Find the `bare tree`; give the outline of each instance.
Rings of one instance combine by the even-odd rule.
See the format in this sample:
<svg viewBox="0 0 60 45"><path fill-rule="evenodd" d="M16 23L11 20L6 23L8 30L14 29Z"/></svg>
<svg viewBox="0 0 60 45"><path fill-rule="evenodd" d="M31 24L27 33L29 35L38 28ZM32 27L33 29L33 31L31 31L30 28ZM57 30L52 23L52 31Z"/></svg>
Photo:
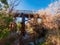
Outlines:
<svg viewBox="0 0 60 45"><path fill-rule="evenodd" d="M4 10L5 9L7 12L7 9L9 13L11 13L15 7L19 5L22 1L23 0L0 0L0 1L3 5L2 4Z"/></svg>
<svg viewBox="0 0 60 45"><path fill-rule="evenodd" d="M10 0L9 5L9 13L13 11L14 8L19 5L22 1L23 0Z"/></svg>

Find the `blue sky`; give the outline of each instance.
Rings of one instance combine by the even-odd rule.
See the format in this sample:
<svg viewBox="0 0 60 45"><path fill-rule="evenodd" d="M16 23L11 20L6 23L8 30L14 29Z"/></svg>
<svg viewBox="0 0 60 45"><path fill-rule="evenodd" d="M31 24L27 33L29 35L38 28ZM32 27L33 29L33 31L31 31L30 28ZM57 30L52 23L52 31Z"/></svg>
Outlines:
<svg viewBox="0 0 60 45"><path fill-rule="evenodd" d="M21 1L21 3L14 9L21 10L37 10L48 7L49 4L54 2L56 0L25 0Z"/></svg>

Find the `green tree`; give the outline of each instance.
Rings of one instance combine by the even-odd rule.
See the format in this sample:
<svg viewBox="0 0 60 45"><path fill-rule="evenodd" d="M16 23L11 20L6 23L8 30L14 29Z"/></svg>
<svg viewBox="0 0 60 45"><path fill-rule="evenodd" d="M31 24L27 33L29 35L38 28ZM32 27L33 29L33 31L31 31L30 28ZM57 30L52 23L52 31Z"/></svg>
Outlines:
<svg viewBox="0 0 60 45"><path fill-rule="evenodd" d="M19 1L18 0L14 0L14 1L13 0L10 0L11 3L8 4L8 1L7 0L0 0L1 3L4 4L4 6L0 4L0 6L1 6L2 10L0 10L0 40L6 37L10 34L10 28L9 28L9 25L10 23L13 22L13 14L11 12L14 11L12 9L19 4ZM9 13L6 13L7 11L8 7L10 12ZM3 8L5 8L5 10ZM13 4L13 3L15 3ZM13 2L12 2L13 1ZM16 4L15 4L16 3ZM3 7L2 6L3 6ZM11 13L11 14L10 14ZM15 29L14 30L15 30Z"/></svg>
<svg viewBox="0 0 60 45"><path fill-rule="evenodd" d="M1 2L7 5L8 5L7 0L0 0Z"/></svg>

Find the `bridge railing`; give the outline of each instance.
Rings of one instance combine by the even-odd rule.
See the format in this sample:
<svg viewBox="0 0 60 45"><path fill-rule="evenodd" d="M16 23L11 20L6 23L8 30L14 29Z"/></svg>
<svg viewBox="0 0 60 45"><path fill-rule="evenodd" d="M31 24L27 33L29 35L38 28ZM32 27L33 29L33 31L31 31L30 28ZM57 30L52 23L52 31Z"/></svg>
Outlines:
<svg viewBox="0 0 60 45"><path fill-rule="evenodd" d="M28 10L17 10L13 12L18 13L30 14L33 14L37 12L38 11Z"/></svg>

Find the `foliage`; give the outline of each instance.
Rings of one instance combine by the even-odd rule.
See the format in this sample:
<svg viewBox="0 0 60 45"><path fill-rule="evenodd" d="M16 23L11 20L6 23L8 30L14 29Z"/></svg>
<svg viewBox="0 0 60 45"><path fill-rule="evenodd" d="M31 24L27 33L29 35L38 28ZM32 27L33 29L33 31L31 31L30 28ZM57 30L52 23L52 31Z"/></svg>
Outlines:
<svg viewBox="0 0 60 45"><path fill-rule="evenodd" d="M7 3L8 5L7 0L0 0L1 2L7 5Z"/></svg>
<svg viewBox="0 0 60 45"><path fill-rule="evenodd" d="M1 30L0 31L0 40L7 37L10 33L8 28Z"/></svg>
<svg viewBox="0 0 60 45"><path fill-rule="evenodd" d="M45 45L45 43L43 42L39 43L37 44L39 45Z"/></svg>
<svg viewBox="0 0 60 45"><path fill-rule="evenodd" d="M13 21L13 17L12 16L8 17L10 16L6 17L8 16L0 13L0 40L8 36L10 33L9 25L11 21L12 22Z"/></svg>
<svg viewBox="0 0 60 45"><path fill-rule="evenodd" d="M21 28L21 23L19 21L17 24L17 32L19 32Z"/></svg>
<svg viewBox="0 0 60 45"><path fill-rule="evenodd" d="M2 5L0 3L0 11L2 9Z"/></svg>
<svg viewBox="0 0 60 45"><path fill-rule="evenodd" d="M17 29L15 28L16 26L15 26L15 23L13 22L13 14L10 13L14 10L11 10L11 12L8 13L6 13L8 8L10 8L9 6L10 6L10 4L8 4L7 0L0 0L1 3L5 5L2 7L2 10L0 10L0 39L2 39L6 37L9 35L12 28L8 26L10 26L10 24L12 22L15 27L12 29L17 30ZM14 5L17 2L17 4L16 5L18 4L19 1L17 2L16 0L14 0L14 3L13 6L10 7L14 7L15 5ZM20 28L21 27L19 23L17 25L18 28ZM0 5L1 7L2 5ZM10 0L11 1L11 0ZM13 2L12 2L13 3ZM9 10L10 11L10 10ZM19 29L18 30L19 30Z"/></svg>
<svg viewBox="0 0 60 45"><path fill-rule="evenodd" d="M4 4L4 8L8 8L9 6L8 2L6 1L8 0L0 0L0 2Z"/></svg>

